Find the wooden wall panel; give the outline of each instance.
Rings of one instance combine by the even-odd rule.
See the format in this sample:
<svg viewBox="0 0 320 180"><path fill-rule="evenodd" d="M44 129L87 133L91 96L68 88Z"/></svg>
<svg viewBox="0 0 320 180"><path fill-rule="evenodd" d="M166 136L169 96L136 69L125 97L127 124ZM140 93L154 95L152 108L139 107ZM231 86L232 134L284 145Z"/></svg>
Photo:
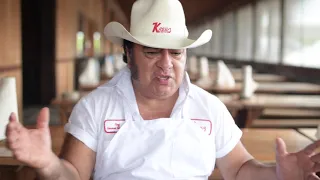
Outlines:
<svg viewBox="0 0 320 180"><path fill-rule="evenodd" d="M69 1L61 0L57 0L57 6L56 4L57 9L56 16L56 64L56 95L58 96L67 91L71 91L74 89L73 84L73 80L68 80L71 78L66 78L71 70L73 72L73 66L69 66L65 65L67 64L73 63L76 55L76 34L78 26L77 1L75 0L67 0Z"/></svg>
<svg viewBox="0 0 320 180"><path fill-rule="evenodd" d="M9 40L7 45L8 49L7 53L7 57L11 63L9 64L21 64L21 27L20 8L20 0L5 0L10 2L7 11L8 15L7 24L7 34L8 40Z"/></svg>
<svg viewBox="0 0 320 180"><path fill-rule="evenodd" d="M22 103L22 87L21 64L21 29L20 6L20 0L1 0L0 5L0 41L1 39L0 48L0 77L12 76L16 78L17 87L18 105L19 117L22 122L23 101Z"/></svg>
<svg viewBox="0 0 320 180"><path fill-rule="evenodd" d="M21 33L20 26L21 28L20 21L20 0L1 0L0 7L0 37L1 41L0 48L0 66L5 66L20 65L21 63Z"/></svg>
<svg viewBox="0 0 320 180"><path fill-rule="evenodd" d="M76 41L76 34L78 26L77 11L77 1L75 0L57 0L56 29L56 55L57 61L72 58L74 58L76 54L76 49L75 45Z"/></svg>
<svg viewBox="0 0 320 180"><path fill-rule="evenodd" d="M56 73L57 73L56 78L59 79L59 82L56 87L57 89L57 91L61 92L60 95L64 92L71 92L73 89L73 81L74 75L73 77L74 70L73 65L74 67L74 61L70 61L65 60L67 61L61 61L55 65L57 70Z"/></svg>
<svg viewBox="0 0 320 180"><path fill-rule="evenodd" d="M103 36L103 29L105 25L103 21L104 16L103 9L103 1L99 0L67 0L57 0L56 37L56 89L56 95L59 96L64 92L69 92L74 90L74 65L76 57L76 34L80 26L79 21L79 17L81 13L84 17L84 19L94 25ZM102 48L104 43L103 41L102 41Z"/></svg>

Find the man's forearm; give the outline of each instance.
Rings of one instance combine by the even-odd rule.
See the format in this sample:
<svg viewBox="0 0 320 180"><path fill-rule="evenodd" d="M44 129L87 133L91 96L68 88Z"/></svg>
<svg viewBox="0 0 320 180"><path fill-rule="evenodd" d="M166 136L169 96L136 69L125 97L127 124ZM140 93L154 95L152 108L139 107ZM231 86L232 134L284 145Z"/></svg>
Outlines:
<svg viewBox="0 0 320 180"><path fill-rule="evenodd" d="M67 161L59 159L57 156L54 156L52 160L50 165L47 167L42 169L38 169L36 170L38 175L41 180L80 180L80 177L78 172L74 166L70 163Z"/></svg>
<svg viewBox="0 0 320 180"><path fill-rule="evenodd" d="M274 165L269 165L260 163L254 160L249 160L241 166L241 167L237 174L236 179L237 180L277 180L276 171L276 166Z"/></svg>

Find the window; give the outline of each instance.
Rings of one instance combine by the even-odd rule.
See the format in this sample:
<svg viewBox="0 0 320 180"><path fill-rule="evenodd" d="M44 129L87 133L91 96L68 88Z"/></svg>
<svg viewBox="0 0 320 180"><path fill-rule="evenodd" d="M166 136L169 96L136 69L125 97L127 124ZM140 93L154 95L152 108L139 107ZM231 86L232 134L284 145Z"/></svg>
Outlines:
<svg viewBox="0 0 320 180"><path fill-rule="evenodd" d="M76 52L78 57L80 57L84 55L84 51L85 37L83 32L82 31L78 31L80 32L77 32L76 37Z"/></svg>
<svg viewBox="0 0 320 180"><path fill-rule="evenodd" d="M280 37L281 25L280 27L281 19L281 15L280 0L265 0L263 1L259 1L255 10L256 16L256 31L255 36L256 34L255 40L256 40L255 44L256 44L255 48L254 57L257 62L274 63L280 63L280 43L281 39Z"/></svg>
<svg viewBox="0 0 320 180"><path fill-rule="evenodd" d="M301 65L307 67L313 67L320 68L320 59L319 61L320 55L320 11L319 9L320 5L320 1L318 0L304 0L302 12L302 16L301 20L302 20L301 24L302 42L301 41L302 47L301 52L303 55L302 61Z"/></svg>
<svg viewBox="0 0 320 180"><path fill-rule="evenodd" d="M99 56L101 53L101 36L99 32L95 32L93 36L94 42L93 44L94 48L94 54L95 56Z"/></svg>
<svg viewBox="0 0 320 180"><path fill-rule="evenodd" d="M223 47L222 52L223 58L232 59L236 58L235 57L235 47L234 43L235 37L235 25L234 16L233 12L230 12L226 14L222 17L223 30L222 28L222 41Z"/></svg>
<svg viewBox="0 0 320 180"><path fill-rule="evenodd" d="M204 29L204 28L200 26L201 27L197 26L198 27L193 26L188 29L189 31L189 38L192 39L196 39L200 36ZM192 54L200 55L204 55L203 54L204 51L203 46L198 46L200 47L193 48L189 50Z"/></svg>
<svg viewBox="0 0 320 180"><path fill-rule="evenodd" d="M222 49L221 36L222 35L221 28L221 19L219 18L215 18L212 24L213 35L212 38L212 55L215 57L221 57L222 53Z"/></svg>
<svg viewBox="0 0 320 180"><path fill-rule="evenodd" d="M293 1L289 0L285 0L285 16L286 14L285 30L284 61L285 64L299 66L318 68L320 68L320 63L319 59L320 55L320 13L319 9L320 5L320 0L297 0Z"/></svg>
<svg viewBox="0 0 320 180"><path fill-rule="evenodd" d="M281 58L280 59L281 39L281 4L280 0L268 0L269 8L270 16L269 14L270 19L269 36L269 56L267 60L268 63L279 63Z"/></svg>
<svg viewBox="0 0 320 180"><path fill-rule="evenodd" d="M252 58L252 44L253 40L252 21L252 7L253 6L249 5L243 8L242 8L237 11L237 39L236 58L239 60L251 60Z"/></svg>
<svg viewBox="0 0 320 180"><path fill-rule="evenodd" d="M283 63L285 64L299 66L301 65L302 57L301 51L302 49L302 45L301 41L302 35L301 23L302 19L302 1L300 0L285 0L284 9L284 45L283 54L284 52Z"/></svg>
<svg viewBox="0 0 320 180"><path fill-rule="evenodd" d="M212 56L212 46L211 48L212 41L212 37L211 40L207 43L205 44L203 48L204 48L204 55L208 57ZM212 30L212 24L209 20L208 22L206 22L204 27L202 28L202 32L208 29Z"/></svg>

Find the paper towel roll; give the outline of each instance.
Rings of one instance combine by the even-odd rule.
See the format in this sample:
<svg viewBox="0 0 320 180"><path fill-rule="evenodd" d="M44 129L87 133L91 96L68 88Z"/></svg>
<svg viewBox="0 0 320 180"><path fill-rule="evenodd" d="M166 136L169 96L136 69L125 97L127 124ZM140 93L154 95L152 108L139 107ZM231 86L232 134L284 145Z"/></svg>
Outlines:
<svg viewBox="0 0 320 180"><path fill-rule="evenodd" d="M19 120L18 115L17 92L16 94L16 81L15 77L7 77L3 78L0 78L0 140L1 140L5 139L5 130L7 123L8 123L10 114L13 112L16 114L17 120Z"/></svg>
<svg viewBox="0 0 320 180"><path fill-rule="evenodd" d="M191 56L188 61L189 61L188 64L189 66L188 67L190 74L194 74L192 75L198 74L198 70L197 63L198 63L197 61L197 57L195 56Z"/></svg>
<svg viewBox="0 0 320 180"><path fill-rule="evenodd" d="M200 77L196 82L195 84L203 88L207 88L211 87L214 83L214 82L209 75L209 63L207 58L205 57L201 57L200 60Z"/></svg>
<svg viewBox="0 0 320 180"><path fill-rule="evenodd" d="M113 77L114 73L114 66L112 56L106 56L105 59L105 63L104 68L105 74L106 74L108 78Z"/></svg>
<svg viewBox="0 0 320 180"><path fill-rule="evenodd" d="M86 67L82 74L80 75L79 79L79 83L82 85L98 85L100 81L100 66L99 62L95 59L94 58L90 58Z"/></svg>
<svg viewBox="0 0 320 180"><path fill-rule="evenodd" d="M126 64L123 60L123 54L114 54L116 55L112 55L114 56L114 60L115 66L116 71L120 71L122 68L126 66Z"/></svg>
<svg viewBox="0 0 320 180"><path fill-rule="evenodd" d="M200 60L200 78L209 76L209 65L208 58L206 57L201 57Z"/></svg>
<svg viewBox="0 0 320 180"><path fill-rule="evenodd" d="M216 81L215 85L218 87L228 88L232 88L235 87L236 84L232 74L228 67L226 65L222 60L218 60L217 63L216 77Z"/></svg>
<svg viewBox="0 0 320 180"><path fill-rule="evenodd" d="M249 98L253 95L255 90L257 89L258 85L253 79L252 72L252 67L249 65L245 65L247 66L243 66L243 81L242 85L241 98Z"/></svg>

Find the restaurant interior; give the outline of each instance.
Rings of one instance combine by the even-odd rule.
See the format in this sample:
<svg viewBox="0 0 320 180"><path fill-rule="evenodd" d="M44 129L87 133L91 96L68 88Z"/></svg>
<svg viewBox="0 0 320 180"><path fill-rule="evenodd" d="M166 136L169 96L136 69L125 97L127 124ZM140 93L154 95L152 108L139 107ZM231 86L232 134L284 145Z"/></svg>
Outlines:
<svg viewBox="0 0 320 180"><path fill-rule="evenodd" d="M272 164L276 163L275 150L275 139L280 136L286 142L289 153L298 151L320 138L320 0L179 0L183 6L190 38L196 38L206 29L211 29L213 33L210 41L204 45L187 51L187 59L186 70L192 83L218 97L226 106L236 123L243 133L241 140L248 151L259 161ZM43 107L50 107L50 127L53 151L59 155L65 134L63 127L67 122L73 108L81 98L112 79L115 74L127 65L123 60L123 48L107 40L104 35L104 28L110 21L117 21L129 29L131 8L136 0L1 0L0 9L0 83L0 110L8 106L2 93L5 88L5 79L11 80L10 91L14 96L9 103L16 107L19 120L25 127L34 128L39 111ZM8 119L0 119L0 180L35 180L35 170L15 160L3 141L5 129ZM217 167L208 179L213 180L223 179Z"/></svg>

